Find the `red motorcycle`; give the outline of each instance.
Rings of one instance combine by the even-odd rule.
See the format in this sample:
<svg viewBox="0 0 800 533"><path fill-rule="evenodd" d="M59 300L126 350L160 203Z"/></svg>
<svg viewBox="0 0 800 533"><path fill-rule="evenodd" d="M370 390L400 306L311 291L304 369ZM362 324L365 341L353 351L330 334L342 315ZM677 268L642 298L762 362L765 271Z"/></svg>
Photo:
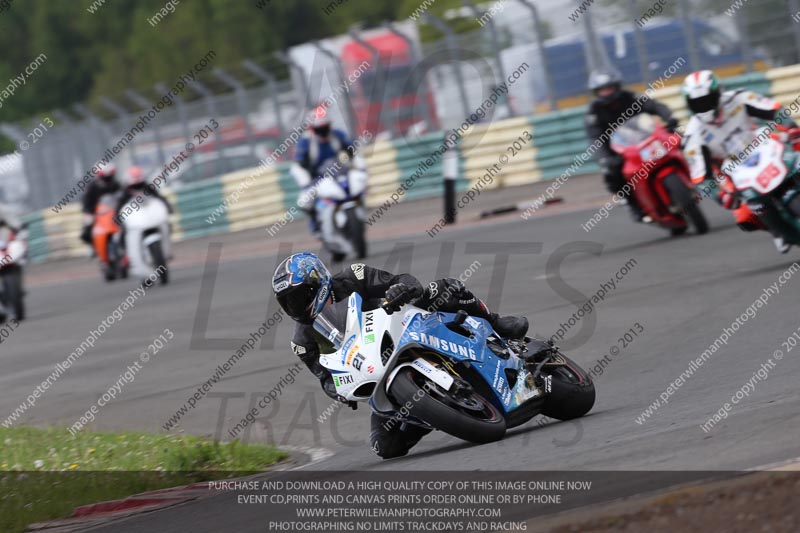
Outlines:
<svg viewBox="0 0 800 533"><path fill-rule="evenodd" d="M630 119L615 131L611 139L611 148L624 157L623 174L628 187L650 221L670 231L672 235L680 235L686 232L690 221L699 235L708 232L709 226L696 198L687 163L681 151L681 138L679 134L669 132L660 121L647 114L640 114Z"/></svg>

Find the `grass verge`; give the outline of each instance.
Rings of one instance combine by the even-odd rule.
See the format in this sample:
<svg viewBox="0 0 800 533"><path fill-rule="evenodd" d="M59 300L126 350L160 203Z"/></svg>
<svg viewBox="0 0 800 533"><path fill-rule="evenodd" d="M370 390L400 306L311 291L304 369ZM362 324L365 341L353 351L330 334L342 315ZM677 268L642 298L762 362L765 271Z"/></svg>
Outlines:
<svg viewBox="0 0 800 533"><path fill-rule="evenodd" d="M65 429L44 429L28 427L0 428L0 531L17 533L33 522L69 516L76 506L125 497L137 493L190 483L239 476L262 471L268 467L287 458L288 454L272 446L245 444L238 441L219 443L195 436L178 436L128 432L120 433L79 432L73 436Z"/></svg>

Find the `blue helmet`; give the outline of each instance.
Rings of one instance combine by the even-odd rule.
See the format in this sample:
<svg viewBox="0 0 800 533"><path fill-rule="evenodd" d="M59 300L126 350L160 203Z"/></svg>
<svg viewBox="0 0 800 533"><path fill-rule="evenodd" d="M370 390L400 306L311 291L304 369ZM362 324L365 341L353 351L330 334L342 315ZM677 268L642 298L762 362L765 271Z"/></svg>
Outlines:
<svg viewBox="0 0 800 533"><path fill-rule="evenodd" d="M280 263L274 274L272 282L272 288L281 307L293 320L310 325L323 309L327 300L331 293L331 275L325 265L315 254L307 252L290 255Z"/></svg>

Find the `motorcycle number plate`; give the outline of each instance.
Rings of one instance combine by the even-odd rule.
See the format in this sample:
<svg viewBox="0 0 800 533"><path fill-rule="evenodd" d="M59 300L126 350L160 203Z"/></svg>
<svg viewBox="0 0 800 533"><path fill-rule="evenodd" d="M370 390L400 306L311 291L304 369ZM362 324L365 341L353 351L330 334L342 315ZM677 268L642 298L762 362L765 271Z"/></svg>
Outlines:
<svg viewBox="0 0 800 533"><path fill-rule="evenodd" d="M771 163L757 176L756 181L762 188L767 189L772 181L774 179L782 174L781 170L773 163Z"/></svg>

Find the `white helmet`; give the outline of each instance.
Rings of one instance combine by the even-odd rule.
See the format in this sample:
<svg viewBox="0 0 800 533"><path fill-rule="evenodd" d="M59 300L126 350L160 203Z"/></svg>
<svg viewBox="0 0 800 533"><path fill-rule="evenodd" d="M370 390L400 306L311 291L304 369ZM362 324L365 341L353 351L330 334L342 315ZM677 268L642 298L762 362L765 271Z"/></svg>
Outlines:
<svg viewBox="0 0 800 533"><path fill-rule="evenodd" d="M682 92L687 103L689 110L704 122L711 122L715 119L719 105L721 93L719 81L712 71L708 70L693 72L685 80L682 86Z"/></svg>

